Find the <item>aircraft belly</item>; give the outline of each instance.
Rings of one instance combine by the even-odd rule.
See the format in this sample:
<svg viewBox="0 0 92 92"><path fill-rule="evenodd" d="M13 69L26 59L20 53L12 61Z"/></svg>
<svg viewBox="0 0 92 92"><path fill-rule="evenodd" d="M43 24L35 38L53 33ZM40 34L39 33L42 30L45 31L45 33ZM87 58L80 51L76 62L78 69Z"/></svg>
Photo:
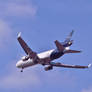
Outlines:
<svg viewBox="0 0 92 92"><path fill-rule="evenodd" d="M30 60L28 60L24 62L23 62L22 66L23 64L23 68L35 65L35 64L31 58Z"/></svg>

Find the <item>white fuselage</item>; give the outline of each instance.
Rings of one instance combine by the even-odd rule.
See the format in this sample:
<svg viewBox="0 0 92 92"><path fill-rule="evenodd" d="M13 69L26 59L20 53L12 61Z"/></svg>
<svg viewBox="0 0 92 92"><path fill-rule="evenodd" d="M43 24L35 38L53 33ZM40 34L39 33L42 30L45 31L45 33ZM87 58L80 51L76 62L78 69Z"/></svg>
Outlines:
<svg viewBox="0 0 92 92"><path fill-rule="evenodd" d="M29 58L28 60L23 61L23 59L19 60L16 65L16 67L18 67L18 68L25 68L30 66L37 65L34 63L34 60ZM37 54L37 55L40 60L44 60L46 64L46 62L48 62L49 58L50 58L51 53L54 51L54 49ZM45 59L47 59L45 60ZM47 61L46 61L47 60Z"/></svg>

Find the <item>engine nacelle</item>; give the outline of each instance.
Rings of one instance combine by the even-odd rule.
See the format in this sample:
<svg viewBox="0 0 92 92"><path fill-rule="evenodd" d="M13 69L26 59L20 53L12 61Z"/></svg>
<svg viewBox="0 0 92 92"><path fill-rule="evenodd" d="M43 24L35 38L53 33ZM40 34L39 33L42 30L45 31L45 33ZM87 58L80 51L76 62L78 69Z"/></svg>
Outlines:
<svg viewBox="0 0 92 92"><path fill-rule="evenodd" d="M28 60L29 58L29 56L23 56L21 59L24 61Z"/></svg>
<svg viewBox="0 0 92 92"><path fill-rule="evenodd" d="M50 66L44 68L45 70L46 71L54 69L52 68L54 67L50 65Z"/></svg>

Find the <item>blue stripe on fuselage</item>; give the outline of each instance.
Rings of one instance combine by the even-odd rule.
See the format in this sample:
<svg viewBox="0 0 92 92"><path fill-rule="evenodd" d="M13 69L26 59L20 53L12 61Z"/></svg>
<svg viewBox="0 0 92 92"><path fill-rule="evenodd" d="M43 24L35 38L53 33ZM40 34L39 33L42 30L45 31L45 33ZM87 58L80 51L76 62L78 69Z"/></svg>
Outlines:
<svg viewBox="0 0 92 92"><path fill-rule="evenodd" d="M50 56L51 60L57 59L57 58L61 57L64 53L59 51L57 49L53 51Z"/></svg>

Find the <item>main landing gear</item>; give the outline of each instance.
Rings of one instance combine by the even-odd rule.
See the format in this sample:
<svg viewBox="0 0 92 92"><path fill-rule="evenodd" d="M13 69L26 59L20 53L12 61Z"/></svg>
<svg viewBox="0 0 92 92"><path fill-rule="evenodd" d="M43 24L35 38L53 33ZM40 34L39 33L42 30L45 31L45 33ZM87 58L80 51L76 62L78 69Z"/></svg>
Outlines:
<svg viewBox="0 0 92 92"><path fill-rule="evenodd" d="M49 65L49 66L44 68L45 70L46 71L54 69L53 68L53 66Z"/></svg>

